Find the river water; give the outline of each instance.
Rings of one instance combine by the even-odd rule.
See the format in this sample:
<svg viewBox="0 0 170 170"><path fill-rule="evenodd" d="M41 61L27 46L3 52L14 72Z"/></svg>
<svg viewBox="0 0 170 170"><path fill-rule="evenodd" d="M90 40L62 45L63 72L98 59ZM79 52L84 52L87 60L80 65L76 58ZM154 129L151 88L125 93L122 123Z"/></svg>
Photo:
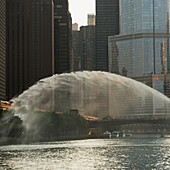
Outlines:
<svg viewBox="0 0 170 170"><path fill-rule="evenodd" d="M67 141L44 143L39 143L27 145L22 145L0 146L0 169L22 169L26 170L28 169L32 170L37 169L41 170L42 169L46 170L47 169L51 170L58 169L98 169L163 169L170 169L170 138L140 138L136 139L91 139L85 140Z"/></svg>

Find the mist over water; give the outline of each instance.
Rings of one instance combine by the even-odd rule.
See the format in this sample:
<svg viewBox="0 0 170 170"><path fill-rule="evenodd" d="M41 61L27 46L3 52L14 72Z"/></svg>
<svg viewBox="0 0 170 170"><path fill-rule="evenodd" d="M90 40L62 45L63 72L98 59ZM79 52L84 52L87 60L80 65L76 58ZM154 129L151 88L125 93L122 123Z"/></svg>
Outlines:
<svg viewBox="0 0 170 170"><path fill-rule="evenodd" d="M93 116L101 119L106 116L110 116L114 118L127 117L150 115L161 116L165 116L170 114L170 99L165 96L157 91L143 84L129 78L126 78L118 75L105 72L95 71L90 72L88 71L84 71L82 72L78 72L65 74L55 75L51 77L47 78L41 80L24 92L18 97L14 99L13 106L23 108L34 110L42 110L58 112L69 112L70 109L78 109L80 114L84 116Z"/></svg>

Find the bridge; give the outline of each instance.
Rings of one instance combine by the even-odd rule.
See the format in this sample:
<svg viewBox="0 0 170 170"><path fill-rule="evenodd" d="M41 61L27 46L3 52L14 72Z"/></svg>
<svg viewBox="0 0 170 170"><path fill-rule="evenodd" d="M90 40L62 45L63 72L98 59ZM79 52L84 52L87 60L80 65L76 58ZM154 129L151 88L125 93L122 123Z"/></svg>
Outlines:
<svg viewBox="0 0 170 170"><path fill-rule="evenodd" d="M95 127L93 128L97 127L106 126L113 125L117 126L131 124L166 124L170 125L170 119L165 119L166 118L162 119L121 119L105 120L101 120L91 121L87 121L89 122L89 126L91 127Z"/></svg>
<svg viewBox="0 0 170 170"><path fill-rule="evenodd" d="M93 131L98 131L98 129L102 130L103 131L110 130L108 131L121 130L128 129L133 131L137 133L142 133L140 132L149 133L169 132L168 133L170 132L170 119L132 119L134 120L130 119L129 120L125 119L114 119L112 120L104 120L88 121L89 125L89 129L96 129Z"/></svg>
<svg viewBox="0 0 170 170"><path fill-rule="evenodd" d="M111 120L104 120L88 121L90 131L93 132L93 136L90 137L101 137L103 133L103 132L108 130L111 132L117 130L125 130L125 129L129 130L133 132L133 134L138 134L142 133L151 134L155 133L162 134L162 133L167 134L165 133L170 134L170 119L115 119Z"/></svg>

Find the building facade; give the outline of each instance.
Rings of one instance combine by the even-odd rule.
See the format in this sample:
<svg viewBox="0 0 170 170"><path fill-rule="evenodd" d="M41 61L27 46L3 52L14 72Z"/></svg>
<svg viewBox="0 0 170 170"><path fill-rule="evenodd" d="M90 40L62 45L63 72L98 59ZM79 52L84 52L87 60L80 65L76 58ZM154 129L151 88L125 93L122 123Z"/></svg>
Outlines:
<svg viewBox="0 0 170 170"><path fill-rule="evenodd" d="M164 66L162 60L162 54L165 50L165 54L167 63L166 66L168 72L169 68L168 66L169 56L169 51L169 37L170 36L165 33L159 34L155 34L155 42L153 45L153 34L151 33L139 33L141 34L125 35L121 36L109 37L109 72L117 73L123 75L125 70L128 77L136 77L151 74L159 74L163 73L163 68ZM165 44L164 46L163 48L163 44Z"/></svg>
<svg viewBox="0 0 170 170"><path fill-rule="evenodd" d="M70 72L73 72L74 70L74 61L72 53L72 19L70 11L69 14L69 22L68 26L69 32L69 52L70 66Z"/></svg>
<svg viewBox="0 0 170 170"><path fill-rule="evenodd" d="M96 53L95 48L95 26L90 25L88 26L84 26L80 27L80 50L81 66L81 70L89 70L91 71L95 69L95 51Z"/></svg>
<svg viewBox="0 0 170 170"><path fill-rule="evenodd" d="M169 17L169 0L141 0L137 1L133 0L120 0L120 34L123 35L131 34L144 33L154 33L152 32L159 33L167 33L167 24Z"/></svg>
<svg viewBox="0 0 170 170"><path fill-rule="evenodd" d="M68 10L69 4L68 5L68 0L54 0L54 64L54 70L55 74L59 74L63 73L70 72L72 67L71 64L71 55L70 57L71 51L71 45L69 41L70 41L72 29L70 26L70 14Z"/></svg>
<svg viewBox="0 0 170 170"><path fill-rule="evenodd" d="M170 74L162 75L163 74L160 74L156 75L146 75L137 77L133 77L134 80L135 78L135 80L143 83L153 88L161 93L166 95L166 96L170 98Z"/></svg>
<svg viewBox="0 0 170 170"><path fill-rule="evenodd" d="M138 80L142 82L142 78L151 77L160 75L162 77L170 71L169 46L169 40L170 36L169 31L169 11L170 0L141 0L137 1L133 0L120 0L120 34L115 36L110 36L108 44L109 56L109 72L115 73L130 77ZM165 83L164 78L160 78L162 85L159 89L155 86L153 86L154 82L154 78L150 78L151 81L150 86L165 94ZM158 83L160 87L161 84Z"/></svg>
<svg viewBox="0 0 170 170"><path fill-rule="evenodd" d="M80 71L81 69L81 62L80 47L81 47L80 40L80 31L78 31L78 26L76 31L75 29L73 30L72 31L72 52L73 60L74 64L73 62L74 71Z"/></svg>
<svg viewBox="0 0 170 170"><path fill-rule="evenodd" d="M7 0L7 71L7 98L10 99L18 95L28 88L36 82L41 79L50 76L54 73L54 69L53 64L54 55L53 31L53 0L26 0L22 1L18 0Z"/></svg>
<svg viewBox="0 0 170 170"><path fill-rule="evenodd" d="M108 36L115 35L119 34L119 0L96 0L96 70L107 71L108 71Z"/></svg>
<svg viewBox="0 0 170 170"><path fill-rule="evenodd" d="M6 99L6 2L5 0L1 0L0 7L0 17L1 15L0 20L0 100L2 100Z"/></svg>
<svg viewBox="0 0 170 170"><path fill-rule="evenodd" d="M127 70L127 76L131 77L140 76L147 74L161 74L163 66L162 59L162 52L165 51L165 53L167 64L166 63L167 72L169 72L169 4L170 0L162 0L164 1L156 0L142 0L138 1L132 0L125 0L127 1L120 0L120 35L114 36L109 37L109 71L114 72L122 74L122 70Z"/></svg>

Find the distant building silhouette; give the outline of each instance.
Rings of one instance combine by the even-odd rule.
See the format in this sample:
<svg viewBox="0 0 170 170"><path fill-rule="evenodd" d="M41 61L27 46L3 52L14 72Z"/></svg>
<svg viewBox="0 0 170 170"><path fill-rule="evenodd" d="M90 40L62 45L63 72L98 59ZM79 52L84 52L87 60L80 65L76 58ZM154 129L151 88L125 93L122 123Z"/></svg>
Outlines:
<svg viewBox="0 0 170 170"><path fill-rule="evenodd" d="M0 5L0 100L5 99L6 97L6 0L1 0Z"/></svg>
<svg viewBox="0 0 170 170"><path fill-rule="evenodd" d="M79 24L76 23L72 24L72 31L78 31L78 25Z"/></svg>
<svg viewBox="0 0 170 170"><path fill-rule="evenodd" d="M88 25L95 25L95 15L93 14L88 14Z"/></svg>
<svg viewBox="0 0 170 170"><path fill-rule="evenodd" d="M27 89L37 81L41 79L52 75L54 71L53 70L53 46L54 48L53 39L53 29L54 31L53 22L53 0L27 0L21 1L11 0L7 0L7 62L7 98L10 99L13 97L18 95Z"/></svg>
<svg viewBox="0 0 170 170"><path fill-rule="evenodd" d="M95 53L96 55L95 48L95 25L91 25L83 26L80 27L80 31L78 31L78 24L73 24L72 37L72 51L74 63L74 71L87 70L91 70L91 71L95 69Z"/></svg>
<svg viewBox="0 0 170 170"><path fill-rule="evenodd" d="M72 71L72 62L71 49L72 51L71 45L69 41L71 41L72 24L70 24L71 22L71 16L68 10L68 0L54 0L54 62L54 72L58 74L64 73Z"/></svg>
<svg viewBox="0 0 170 170"><path fill-rule="evenodd" d="M108 36L115 35L119 34L119 0L96 0L96 70L107 71L108 71Z"/></svg>

